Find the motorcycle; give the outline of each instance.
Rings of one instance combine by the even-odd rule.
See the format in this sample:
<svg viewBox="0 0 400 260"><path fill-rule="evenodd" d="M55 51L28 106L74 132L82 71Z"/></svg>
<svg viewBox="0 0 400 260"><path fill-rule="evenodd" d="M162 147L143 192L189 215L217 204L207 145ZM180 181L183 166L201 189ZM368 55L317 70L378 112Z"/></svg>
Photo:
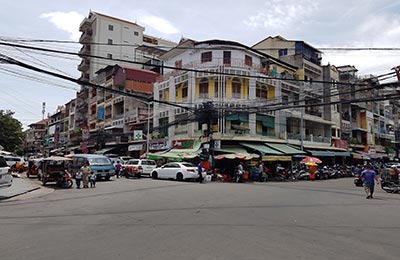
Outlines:
<svg viewBox="0 0 400 260"><path fill-rule="evenodd" d="M381 184L381 188L388 193L399 193L400 191L400 184L393 181L386 180L382 180L381 178L380 182Z"/></svg>
<svg viewBox="0 0 400 260"><path fill-rule="evenodd" d="M293 175L295 179L300 180L309 180L310 178L310 173L305 171L304 169L299 170L296 169L293 171Z"/></svg>
<svg viewBox="0 0 400 260"><path fill-rule="evenodd" d="M73 185L72 177L71 174L65 171L65 172L60 174L59 178L56 183L59 187L67 189L72 187Z"/></svg>
<svg viewBox="0 0 400 260"><path fill-rule="evenodd" d="M353 182L356 187L361 187L363 186L363 182L362 178L358 175L356 175L353 181Z"/></svg>
<svg viewBox="0 0 400 260"><path fill-rule="evenodd" d="M234 180L236 183L240 183L243 182L243 171L238 169L235 170Z"/></svg>

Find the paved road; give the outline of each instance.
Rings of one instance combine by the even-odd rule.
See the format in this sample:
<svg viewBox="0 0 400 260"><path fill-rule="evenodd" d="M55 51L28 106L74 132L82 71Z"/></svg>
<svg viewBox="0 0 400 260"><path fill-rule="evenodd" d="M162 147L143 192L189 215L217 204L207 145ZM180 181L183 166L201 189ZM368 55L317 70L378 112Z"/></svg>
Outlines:
<svg viewBox="0 0 400 260"><path fill-rule="evenodd" d="M2 238L0 245L2 259L74 259L241 259L399 259L399 230L400 194L387 194L378 189L375 200L366 200L362 188L353 187L351 179L345 179L315 182L234 184L230 183L208 183L204 184L143 179L119 179L108 182L98 182L96 189L81 189L59 190L41 197L0 203L0 230Z"/></svg>

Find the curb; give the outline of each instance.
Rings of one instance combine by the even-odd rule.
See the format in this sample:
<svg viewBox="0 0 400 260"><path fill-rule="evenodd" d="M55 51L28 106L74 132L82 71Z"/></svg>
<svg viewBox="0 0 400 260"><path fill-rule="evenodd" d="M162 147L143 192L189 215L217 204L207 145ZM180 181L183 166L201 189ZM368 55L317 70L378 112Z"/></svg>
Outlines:
<svg viewBox="0 0 400 260"><path fill-rule="evenodd" d="M40 187L35 187L37 188L33 188L23 192L15 194L8 196L0 196L0 201L5 200L16 197L17 196L18 196L32 192L36 190L38 190L42 188Z"/></svg>

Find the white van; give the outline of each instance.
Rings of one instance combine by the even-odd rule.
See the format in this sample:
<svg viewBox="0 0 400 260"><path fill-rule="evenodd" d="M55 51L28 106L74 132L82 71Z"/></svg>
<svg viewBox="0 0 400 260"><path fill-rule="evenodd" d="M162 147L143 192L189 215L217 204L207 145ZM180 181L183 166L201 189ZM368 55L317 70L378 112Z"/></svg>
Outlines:
<svg viewBox="0 0 400 260"><path fill-rule="evenodd" d="M13 181L13 178L10 171L10 167L8 166L6 161L4 158L4 156L0 156L0 189L2 188L6 188L11 186Z"/></svg>

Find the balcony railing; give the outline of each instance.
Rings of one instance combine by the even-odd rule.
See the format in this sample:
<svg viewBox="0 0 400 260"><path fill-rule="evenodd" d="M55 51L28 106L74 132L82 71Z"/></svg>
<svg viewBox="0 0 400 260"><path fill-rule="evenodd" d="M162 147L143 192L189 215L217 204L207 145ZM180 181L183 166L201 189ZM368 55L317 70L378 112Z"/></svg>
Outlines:
<svg viewBox="0 0 400 260"><path fill-rule="evenodd" d="M311 134L312 135L304 135L303 137L303 141L315 142L324 143L331 143L331 138L319 136L315 136ZM301 140L301 135L299 134L288 133L287 136L288 139L295 140Z"/></svg>

